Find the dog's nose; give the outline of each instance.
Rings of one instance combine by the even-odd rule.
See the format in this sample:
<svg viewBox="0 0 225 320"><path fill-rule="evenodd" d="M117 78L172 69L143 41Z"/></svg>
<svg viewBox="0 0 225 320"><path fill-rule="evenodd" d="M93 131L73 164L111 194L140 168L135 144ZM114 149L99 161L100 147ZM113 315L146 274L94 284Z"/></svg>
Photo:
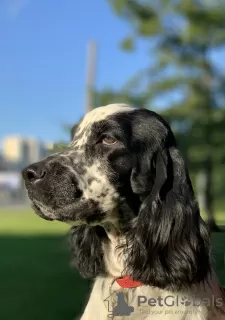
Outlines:
<svg viewBox="0 0 225 320"><path fill-rule="evenodd" d="M22 174L25 181L32 183L38 180L40 180L44 178L47 172L43 164L44 163L36 163L29 166L22 171Z"/></svg>

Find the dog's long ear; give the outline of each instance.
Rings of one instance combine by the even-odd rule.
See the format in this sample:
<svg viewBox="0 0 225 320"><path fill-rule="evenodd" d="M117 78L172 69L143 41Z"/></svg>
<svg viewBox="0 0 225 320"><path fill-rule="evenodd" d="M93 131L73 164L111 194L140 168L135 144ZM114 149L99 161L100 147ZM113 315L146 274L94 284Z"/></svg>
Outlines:
<svg viewBox="0 0 225 320"><path fill-rule="evenodd" d="M135 193L139 193L142 199L142 203L137 217L132 222L132 226L128 229L129 249L127 264L128 270L136 280L144 282L146 284L163 288L169 288L173 290L196 283L196 284L206 279L210 271L209 246L209 235L205 224L200 216L198 205L195 199L191 183L184 161L179 152L175 145L164 147L150 154L147 148L138 160L143 162L138 164L138 169L134 167L131 177L131 184Z"/></svg>
<svg viewBox="0 0 225 320"><path fill-rule="evenodd" d="M88 278L93 278L97 276L105 273L105 266L103 256L102 242L106 235L104 229L100 227L96 226L91 227L86 225L82 225L80 226L76 226L71 229L71 244L73 257L73 261L72 263L74 267L78 270L83 277Z"/></svg>

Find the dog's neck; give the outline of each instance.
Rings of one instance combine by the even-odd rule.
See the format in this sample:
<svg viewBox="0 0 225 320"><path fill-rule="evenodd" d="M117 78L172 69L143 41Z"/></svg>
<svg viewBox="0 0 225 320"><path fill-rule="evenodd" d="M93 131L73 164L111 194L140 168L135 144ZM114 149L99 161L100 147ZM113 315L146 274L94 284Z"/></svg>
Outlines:
<svg viewBox="0 0 225 320"><path fill-rule="evenodd" d="M102 245L104 254L104 259L106 270L109 276L116 278L118 278L126 275L124 271L125 270L126 250L126 239L121 232L120 224L117 218L118 215L115 214L114 217L109 220L99 222L97 221L87 225L94 226L100 226L104 229L107 236L107 241L103 241ZM78 220L80 221L72 221L66 222L73 226L77 226L87 224L85 221Z"/></svg>

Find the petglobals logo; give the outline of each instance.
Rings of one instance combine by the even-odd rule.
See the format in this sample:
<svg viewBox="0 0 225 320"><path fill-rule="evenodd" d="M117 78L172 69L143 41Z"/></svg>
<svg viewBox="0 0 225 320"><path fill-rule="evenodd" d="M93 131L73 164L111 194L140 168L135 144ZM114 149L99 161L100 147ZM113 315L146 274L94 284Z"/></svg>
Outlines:
<svg viewBox="0 0 225 320"><path fill-rule="evenodd" d="M187 306L185 307L191 306L196 307L200 306L215 307L222 307L224 303L222 298L215 297L214 295L210 298L201 298L194 296L180 296L176 295L174 296L170 295L162 297L160 296L153 298L154 297L149 298L145 296L138 296L137 301L137 306L140 307L148 306L151 307L172 307Z"/></svg>
<svg viewBox="0 0 225 320"><path fill-rule="evenodd" d="M109 296L103 300L108 311L107 319L112 319L117 316L124 317L130 317L134 312L138 317L138 314L147 315L161 315L161 316L169 314L180 314L185 315L189 314L193 316L198 314L202 312L202 306L209 307L214 307L219 308L224 307L224 303L222 298L211 296L211 298L201 298L194 296L187 296L173 295L153 297L142 296L137 296L137 300L133 300L133 304L131 304L126 293L118 291L119 292L114 292Z"/></svg>

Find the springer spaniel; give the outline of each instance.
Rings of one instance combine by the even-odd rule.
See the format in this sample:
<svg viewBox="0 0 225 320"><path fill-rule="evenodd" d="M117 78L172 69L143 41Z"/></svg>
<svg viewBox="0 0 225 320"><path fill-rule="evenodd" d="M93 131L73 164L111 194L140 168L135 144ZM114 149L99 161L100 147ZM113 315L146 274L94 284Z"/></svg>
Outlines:
<svg viewBox="0 0 225 320"><path fill-rule="evenodd" d="M84 277L95 278L93 289L81 320L131 319L136 320L150 319L181 320L214 320L225 319L225 307L224 296L212 267L210 252L210 237L205 223L201 217L184 161L177 147L174 136L168 124L156 113L143 109L137 109L121 104L114 104L98 108L85 115L77 127L72 141L68 148L24 169L23 175L28 193L36 213L43 218L49 220L57 220L72 224L72 235L71 239L75 266Z"/></svg>

